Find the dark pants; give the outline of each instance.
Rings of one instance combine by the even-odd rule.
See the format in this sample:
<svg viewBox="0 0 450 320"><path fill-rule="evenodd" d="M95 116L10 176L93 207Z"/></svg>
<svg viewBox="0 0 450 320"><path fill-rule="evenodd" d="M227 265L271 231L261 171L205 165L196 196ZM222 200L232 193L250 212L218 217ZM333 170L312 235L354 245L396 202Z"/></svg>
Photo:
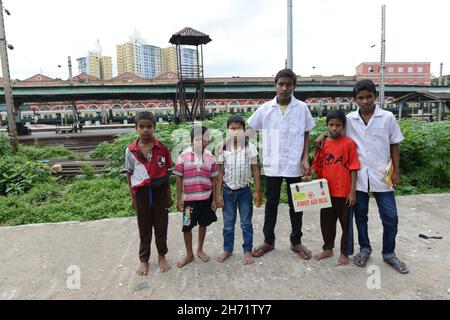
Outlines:
<svg viewBox="0 0 450 320"><path fill-rule="evenodd" d="M152 188L152 208L149 207L149 198L148 187L138 188L136 194L137 218L140 239L139 256L141 262L148 262L150 257L152 236L153 228L155 233L155 242L159 256L164 256L168 253L167 242L168 214L168 195L165 185L157 188Z"/></svg>
<svg viewBox="0 0 450 320"><path fill-rule="evenodd" d="M384 259L388 259L395 256L396 237L398 229L398 217L394 192L390 191L391 192L372 192L376 200L383 227L383 245L382 254ZM358 240L360 247L360 251L371 253L372 249L370 243L368 231L369 194L358 190L356 193L357 202L355 206L355 220L358 231Z"/></svg>
<svg viewBox="0 0 450 320"><path fill-rule="evenodd" d="M294 210L290 188L289 184L301 182L301 177L270 177L266 176L266 198L265 215L263 231L264 235L264 241L268 244L274 245L275 241L275 233L274 233L277 217L282 182L285 178L287 185L287 190L289 206L289 211L292 230L290 237L291 244L296 245L301 244L302 231L301 233L303 212L296 213Z"/></svg>
<svg viewBox="0 0 450 320"><path fill-rule="evenodd" d="M333 250L336 234L337 220L339 219L342 231L340 250L341 254L348 256L353 250L353 241L351 244L349 238L351 223L354 221L350 221L350 215L349 208L346 203L346 198L338 197L331 197L333 207L321 209L320 220L322 234L324 242L323 250ZM351 252L349 250L351 246Z"/></svg>

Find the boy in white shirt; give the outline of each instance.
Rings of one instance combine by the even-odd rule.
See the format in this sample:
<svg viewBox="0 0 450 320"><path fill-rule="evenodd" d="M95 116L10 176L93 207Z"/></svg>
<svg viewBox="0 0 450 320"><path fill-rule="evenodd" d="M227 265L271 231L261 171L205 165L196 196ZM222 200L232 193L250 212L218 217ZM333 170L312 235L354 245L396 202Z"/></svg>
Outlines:
<svg viewBox="0 0 450 320"><path fill-rule="evenodd" d="M307 106L304 102L297 100L293 95L296 85L297 77L291 69L285 69L278 72L275 78L277 96L272 100L260 106L256 112L246 121L253 129L262 131L263 151L263 168L266 178L266 200L264 226L264 243L252 251L253 257L260 257L274 249L275 239L275 229L282 182L286 180L292 230L290 237L292 251L296 252L302 259L309 260L312 256L311 251L302 245L301 241L302 213L295 213L293 206L289 184L300 182L303 174L310 170L309 157L310 142L309 131L314 127L315 123Z"/></svg>

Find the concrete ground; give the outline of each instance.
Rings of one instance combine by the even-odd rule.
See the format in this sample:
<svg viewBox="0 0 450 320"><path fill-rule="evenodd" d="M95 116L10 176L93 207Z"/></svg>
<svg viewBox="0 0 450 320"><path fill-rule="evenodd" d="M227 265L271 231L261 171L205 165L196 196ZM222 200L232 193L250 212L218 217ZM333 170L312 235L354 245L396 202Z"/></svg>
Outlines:
<svg viewBox="0 0 450 320"><path fill-rule="evenodd" d="M168 259L172 266L170 272L162 274L158 271L156 251L154 247L150 263L150 274L143 278L134 274L138 264L138 236L135 218L112 219L83 223L75 222L0 228L0 299L253 299L446 299L450 299L450 199L449 194L397 197L400 220L397 241L397 255L410 266L411 273L407 275L397 273L384 263L380 253L381 249L382 229L375 202L371 199L369 229L374 250L367 268L360 268L352 264L345 267L337 266L338 246L334 257L318 262L314 260L302 261L289 248L290 225L286 206L280 206L276 229L277 241L275 250L256 260L255 264L248 266L242 264L240 228L237 223L235 254L222 264L215 261L204 263L198 259L180 270L175 266L176 262L184 253L180 214L173 214L170 218L168 243L169 249ZM321 237L318 212L304 212L303 243L316 253L321 249ZM215 257L222 249L222 219L218 210L219 221L208 229L205 246L206 252ZM262 242L263 209L258 209L254 211L255 246ZM441 240L426 240L418 237L418 233L443 236Z"/></svg>

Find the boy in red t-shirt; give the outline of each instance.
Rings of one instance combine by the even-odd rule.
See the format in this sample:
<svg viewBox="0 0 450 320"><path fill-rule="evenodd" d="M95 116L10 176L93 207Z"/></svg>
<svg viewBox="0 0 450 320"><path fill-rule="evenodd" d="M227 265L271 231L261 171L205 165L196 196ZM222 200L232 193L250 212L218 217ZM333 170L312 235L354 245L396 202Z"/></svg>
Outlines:
<svg viewBox="0 0 450 320"><path fill-rule="evenodd" d="M357 172L360 168L360 163L358 159L357 148L354 141L342 135L346 124L346 115L340 110L333 110L327 114L326 122L329 135L324 144L322 149L316 151L311 172L311 176L317 173L317 179L324 178L328 181L329 189L333 207L329 208L321 209L320 222L324 242L323 251L315 256L316 261L333 256L333 251L336 234L336 229L337 219L339 219L342 229L341 246L341 252L338 265L349 265L348 255L353 252L353 243L349 236L352 222L350 218L350 207L356 203L356 182Z"/></svg>

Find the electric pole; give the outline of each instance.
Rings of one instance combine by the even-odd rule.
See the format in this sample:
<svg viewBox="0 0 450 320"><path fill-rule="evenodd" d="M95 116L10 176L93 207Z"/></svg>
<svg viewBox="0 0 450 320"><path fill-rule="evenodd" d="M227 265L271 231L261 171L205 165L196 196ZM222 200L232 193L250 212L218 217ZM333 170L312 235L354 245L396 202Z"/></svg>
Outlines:
<svg viewBox="0 0 450 320"><path fill-rule="evenodd" d="M2 67L4 86L5 104L6 104L8 120L8 129L11 145L14 151L18 151L18 143L16 125L16 116L15 112L11 86L7 48L5 31L3 11L4 10L2 0L0 0L0 55Z"/></svg>
<svg viewBox="0 0 450 320"><path fill-rule="evenodd" d="M381 49L380 70L381 77L380 86L380 107L382 108L384 107L385 99L385 42L386 44L385 35L385 21L386 7L383 3L382 8L382 20L381 41Z"/></svg>
<svg viewBox="0 0 450 320"><path fill-rule="evenodd" d="M292 0L288 0L287 3L287 19L288 23L287 28L287 59L286 66L287 68L292 70L293 68L293 32L292 11Z"/></svg>

